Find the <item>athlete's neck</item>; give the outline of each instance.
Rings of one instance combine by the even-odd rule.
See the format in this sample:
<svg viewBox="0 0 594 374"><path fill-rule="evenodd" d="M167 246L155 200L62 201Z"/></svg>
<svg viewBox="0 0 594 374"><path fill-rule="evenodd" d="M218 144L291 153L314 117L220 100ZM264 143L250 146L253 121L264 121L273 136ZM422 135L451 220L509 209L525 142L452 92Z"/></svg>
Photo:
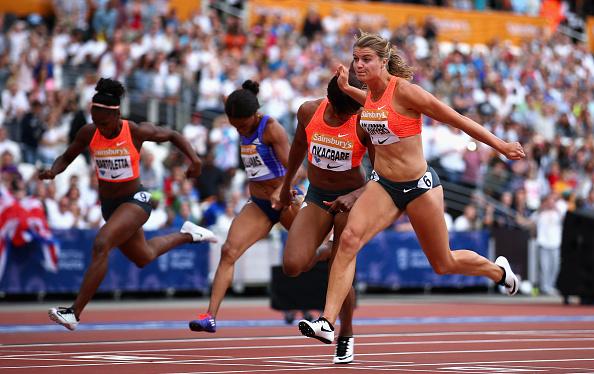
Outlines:
<svg viewBox="0 0 594 374"><path fill-rule="evenodd" d="M328 104L326 108L326 117L324 119L327 124L333 126L333 125L337 125L339 126L345 123L352 115L339 114L339 113L335 111L333 106L329 103Z"/></svg>
<svg viewBox="0 0 594 374"><path fill-rule="evenodd" d="M369 91L371 95L372 101L376 101L380 99L387 87L392 77L387 71L383 70L376 78L375 78L366 82Z"/></svg>

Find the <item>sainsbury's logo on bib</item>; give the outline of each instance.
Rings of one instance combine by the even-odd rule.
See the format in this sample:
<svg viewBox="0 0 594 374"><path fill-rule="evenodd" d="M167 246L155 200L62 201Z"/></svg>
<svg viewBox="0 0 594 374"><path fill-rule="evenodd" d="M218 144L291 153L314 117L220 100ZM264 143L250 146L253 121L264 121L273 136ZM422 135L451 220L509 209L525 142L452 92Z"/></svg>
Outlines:
<svg viewBox="0 0 594 374"><path fill-rule="evenodd" d="M361 120L381 121L389 119L388 118L388 113L386 110L374 109L366 109L368 108L362 110L361 116Z"/></svg>
<svg viewBox="0 0 594 374"><path fill-rule="evenodd" d="M97 149L94 153L96 157L109 157L126 156L130 154L129 150L126 148L106 148L104 149Z"/></svg>
<svg viewBox="0 0 594 374"><path fill-rule="evenodd" d="M352 141L348 140L341 139L341 137L337 137L318 133L314 133L312 137L312 141L320 144L325 145L336 147L343 149L353 149L354 145Z"/></svg>

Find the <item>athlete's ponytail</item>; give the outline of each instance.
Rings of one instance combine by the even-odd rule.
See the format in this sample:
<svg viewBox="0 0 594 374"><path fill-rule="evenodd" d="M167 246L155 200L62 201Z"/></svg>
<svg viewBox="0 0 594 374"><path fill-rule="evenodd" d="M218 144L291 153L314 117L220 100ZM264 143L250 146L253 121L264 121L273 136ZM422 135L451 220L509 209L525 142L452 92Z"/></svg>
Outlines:
<svg viewBox="0 0 594 374"><path fill-rule="evenodd" d="M259 83L251 80L247 80L242 84L242 88L234 91L228 96L225 105L225 113L230 118L245 118L254 115L260 107L257 97L259 90Z"/></svg>

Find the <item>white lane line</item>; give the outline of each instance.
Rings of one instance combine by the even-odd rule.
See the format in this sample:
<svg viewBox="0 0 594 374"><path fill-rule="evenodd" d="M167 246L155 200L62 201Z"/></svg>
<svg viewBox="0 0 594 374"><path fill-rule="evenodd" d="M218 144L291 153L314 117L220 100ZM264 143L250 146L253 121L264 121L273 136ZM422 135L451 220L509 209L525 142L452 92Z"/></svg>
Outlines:
<svg viewBox="0 0 594 374"><path fill-rule="evenodd" d="M406 341L390 342L361 342L361 337L358 336L357 346L398 346L433 345L476 344L496 344L511 343L564 342L594 342L594 338L562 338L558 339L538 338L493 339L453 340ZM234 350L238 351L242 350L259 349L294 348L319 348L321 345L305 344L277 345L241 346L200 347L184 348L152 349L126 350L117 350L118 354L129 353L143 353L148 354L172 352ZM59 352L51 352L40 354L36 356L74 355L88 354L113 354L114 351L96 351L86 352L82 351L72 352L61 351ZM24 357L29 358L31 354L7 355L0 355L0 359L5 358L15 358ZM217 357L213 355L207 357ZM232 356L222 356L223 358ZM302 336L301 339L307 339ZM260 340L256 338L252 340Z"/></svg>
<svg viewBox="0 0 594 374"><path fill-rule="evenodd" d="M121 340L90 342L42 343L10 344L6 344L0 345L0 353L3 348L49 347L55 347L95 345L147 344L160 343L194 343L205 342L228 341L272 340L292 340L303 339L304 337L298 334L287 336L267 336L212 338L172 339L140 340ZM470 335L525 335L529 334L546 335L559 333L566 334L587 334L591 333L594 334L594 330L586 329L577 329L575 330L522 330L500 331L496 330L482 331L427 332L419 333L396 333L374 334L358 334L357 337L364 338L405 337L447 336Z"/></svg>
<svg viewBox="0 0 594 374"><path fill-rule="evenodd" d="M503 363L527 363L550 362L594 361L594 359L575 359L569 358L567 359L532 360L497 361L465 362L439 363L424 364L420 363L404 364L397 364L382 366L365 366L367 365L356 366L351 364L342 366L338 368L334 365L330 364L320 367L315 367L309 366L305 368L284 369L281 371L327 370L328 369L335 370L339 369L346 370L383 371L410 372L416 372L435 373L437 368L434 366L449 365L458 365L493 364L495 365ZM169 372L166 374L220 374L243 373L253 373L253 369L251 370L205 371L183 371ZM592 371L586 372L582 371L574 374L583 374L592 373ZM268 370L264 369L257 372L267 372L279 369ZM432 368L423 369L422 366L427 366ZM483 371L477 371L476 373L486 373ZM590 370L588 369L577 369L580 370ZM555 368L559 370L564 368ZM471 374L473 372L464 372ZM410 367L415 367L414 369Z"/></svg>
<svg viewBox="0 0 594 374"><path fill-rule="evenodd" d="M400 363L393 362L381 365L350 366L350 368L358 370L363 369L376 370L380 369L385 370L401 370L408 366L429 366L433 367L447 365L493 364L516 363L559 362L594 361L594 358L590 359L574 358L569 358L565 359L527 360L516 360L512 361L508 360L496 361L432 363L427 364L421 363ZM200 360L189 360L173 361L169 360L164 362L156 361L115 362L113 361L102 363L87 363L51 365L37 365L0 367L3 369L20 369L66 367L81 366L121 365L126 364L133 365L142 364L191 364L193 365L202 363L223 365L256 366L267 366L264 364L221 363L221 362L216 363L211 360L206 361ZM437 352L433 351L411 352L398 352L376 353L358 354L358 356L370 356L423 355L441 353L470 353L509 352L555 351L586 350L593 350L593 348L569 348L527 349L493 350L455 351L447 351ZM266 360L277 359L286 360L292 358L310 358L313 356L280 356L276 357L262 357L234 358L228 360ZM253 372L253 370L246 370L218 371L210 373L232 373ZM285 370L325 369L329 367L316 367L308 366L308 368L290 368ZM408 369L405 371L427 371L418 369ZM257 371L274 371L265 369ZM316 355L315 357L319 357L323 355ZM202 371L199 373L206 373Z"/></svg>

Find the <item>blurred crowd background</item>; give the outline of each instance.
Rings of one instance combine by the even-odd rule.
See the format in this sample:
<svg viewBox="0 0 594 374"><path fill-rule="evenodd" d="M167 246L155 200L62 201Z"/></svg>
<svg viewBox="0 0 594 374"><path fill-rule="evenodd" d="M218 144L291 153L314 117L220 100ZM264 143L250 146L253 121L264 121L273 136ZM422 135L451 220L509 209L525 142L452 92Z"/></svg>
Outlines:
<svg viewBox="0 0 594 374"><path fill-rule="evenodd" d="M594 59L585 42L571 33L554 32L513 45L501 39L477 46L437 40L439 32L434 19L412 20L393 29L384 23L342 17L339 11L322 17L312 6L304 19L288 19L272 14L248 23L245 17L247 5L240 1L211 1L182 21L167 0L53 0L55 15L49 18L34 14L23 17L7 14L0 16L0 169L3 188L16 196L30 196L43 202L51 228L97 228L102 222L97 195L97 182L87 156L78 158L56 181L38 181L36 168L49 166L73 138L79 128L90 121L89 104L99 77L112 77L123 82L128 92L122 108L124 117L173 127L184 134L204 161L203 175L195 180L184 179L185 158L167 145L146 144L143 149L141 175L144 185L153 191L155 209L146 225L147 230L180 225L186 219L225 230L247 198L245 175L239 162L239 136L223 114L224 98L248 78L260 82L261 111L278 119L291 136L295 131L297 109L305 100L322 97L338 63L349 64L354 36L359 29L378 33L392 41L415 70L414 81L463 114L476 120L505 141L521 141L526 151L527 159L511 162L453 128L424 117L423 139L425 155L444 181L449 229L461 231L495 227L511 227L531 230L538 241L560 240L560 223L555 225L559 238L546 237L555 221L542 219L550 212L561 217L568 210L594 210ZM540 12L540 0L419 0L412 3L482 10L505 10L531 15ZM561 23L575 22L591 11L590 1L562 2L568 16ZM404 231L411 227L403 217L393 228Z"/></svg>

